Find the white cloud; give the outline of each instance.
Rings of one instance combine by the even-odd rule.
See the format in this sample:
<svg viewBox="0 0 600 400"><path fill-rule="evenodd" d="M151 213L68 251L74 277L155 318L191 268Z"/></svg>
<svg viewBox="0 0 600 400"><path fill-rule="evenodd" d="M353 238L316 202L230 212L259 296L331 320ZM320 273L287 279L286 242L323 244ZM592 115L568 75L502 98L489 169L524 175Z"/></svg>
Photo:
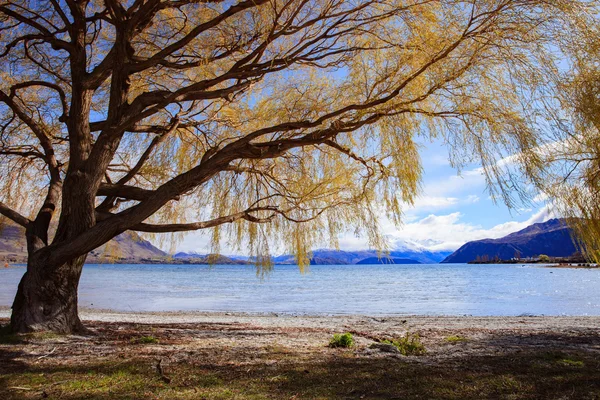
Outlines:
<svg viewBox="0 0 600 400"><path fill-rule="evenodd" d="M539 203L543 203L550 198L549 197L547 194L543 193L540 193L534 197L533 200L534 202Z"/></svg>
<svg viewBox="0 0 600 400"><path fill-rule="evenodd" d="M554 217L554 213L546 206L523 222L512 221L499 224L488 229L462 221L463 214L456 212L445 215L438 215L432 214L420 220L406 224L400 229L391 230L389 225L386 232L392 247L401 247L405 242L416 243L431 251L453 251L467 242L487 238L499 238L520 230L532 224L546 221Z"/></svg>
<svg viewBox="0 0 600 400"><path fill-rule="evenodd" d="M424 196L441 197L452 197L469 192L473 193L474 190L484 190L486 184L484 175L482 173L479 169L465 171L460 175L452 175L430 182L425 185L423 190Z"/></svg>
<svg viewBox="0 0 600 400"><path fill-rule="evenodd" d="M425 196L419 196L416 200L413 206L409 208L416 209L441 209L446 208L457 205L459 203L459 199L455 197L447 197Z"/></svg>
<svg viewBox="0 0 600 400"><path fill-rule="evenodd" d="M211 248L209 235L208 235L200 231L190 233L185 236L182 242L177 248L177 252L187 252L210 253Z"/></svg>
<svg viewBox="0 0 600 400"><path fill-rule="evenodd" d="M405 223L399 228L384 217L380 222L382 232L388 240L391 249L404 249L438 251L453 251L467 242L487 238L499 238L520 230L532 224L546 221L556 216L546 205L524 221L510 221L487 228L465 221L466 216L460 212L452 212L440 215L439 210L456 207L461 204L472 204L481 200L478 195L469 195L463 198L445 197L424 197L415 206L421 211L428 208L438 210L438 212L432 212L424 217L419 217L415 209L409 210L404 219ZM206 253L210 252L209 237L198 233L192 233L186 237L178 247L178 251ZM359 250L368 248L368 243L365 237L357 237L350 233L339 238L339 242L341 250ZM224 242L221 248L222 254L232 254L238 252ZM523 212L530 212L530 209L522 209Z"/></svg>
<svg viewBox="0 0 600 400"><path fill-rule="evenodd" d="M455 208L458 206L478 203L480 200L480 196L473 194L471 194L464 197L438 196L423 195L418 197L412 205L405 204L404 209L409 221L415 220L415 215L420 213L438 211L451 208Z"/></svg>
<svg viewBox="0 0 600 400"><path fill-rule="evenodd" d="M470 204L478 203L480 201L480 197L476 195L468 195L466 201L469 205Z"/></svg>
<svg viewBox="0 0 600 400"><path fill-rule="evenodd" d="M529 213L533 211L533 210L534 209L530 208L523 207L521 208L516 209L517 212L521 214L525 213Z"/></svg>

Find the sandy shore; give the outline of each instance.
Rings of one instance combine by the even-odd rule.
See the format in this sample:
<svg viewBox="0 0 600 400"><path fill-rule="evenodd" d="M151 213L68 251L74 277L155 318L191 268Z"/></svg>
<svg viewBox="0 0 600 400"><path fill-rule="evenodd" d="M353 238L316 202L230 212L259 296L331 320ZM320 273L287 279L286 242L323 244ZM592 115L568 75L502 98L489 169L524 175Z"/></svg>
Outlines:
<svg viewBox="0 0 600 400"><path fill-rule="evenodd" d="M550 330L577 330L598 329L600 335L600 316L428 316L416 315L381 317L362 315L309 315L279 314L275 313L259 314L228 312L124 312L109 310L82 308L79 315L83 321L136 323L145 324L204 324L208 323L253 325L262 328L305 328L324 329L357 328L376 331L437 330L485 330L491 332L509 330L545 331ZM10 318L10 307L0 307L0 318Z"/></svg>
<svg viewBox="0 0 600 400"><path fill-rule="evenodd" d="M437 316L408 315L404 316L376 317L365 315L317 315L264 313L210 312L124 312L108 310L80 308L80 316L83 321L136 323L145 324L201 324L208 323L231 324L250 324L263 328L281 328L300 327L330 329L355 326L363 328L387 331L397 329L403 330L418 329L481 329L496 331L521 329L541 331L548 330L593 329L600 329L600 316ZM0 318L10 318L10 307L0 307Z"/></svg>
<svg viewBox="0 0 600 400"><path fill-rule="evenodd" d="M85 324L93 330L103 326L118 327L144 327L143 330L173 332L180 337L191 335L197 338L207 336L211 345L228 346L230 338L228 333L233 330L237 331L236 346L242 347L268 346L274 339L280 345L288 347L302 346L321 347L336 333L352 332L359 347L366 348L375 341L400 337L408 333L418 333L429 350L427 359L431 361L440 358L470 355L505 353L520 348L582 348L600 353L600 316L512 316L508 317L442 316L421 316L417 315L385 317L377 317L361 315L323 315L255 314L224 312L120 312L110 310L80 309L80 315ZM454 347L448 348L446 338L456 336L466 339L458 353ZM1 308L0 318L9 318L11 309ZM588 343L577 338L598 338Z"/></svg>

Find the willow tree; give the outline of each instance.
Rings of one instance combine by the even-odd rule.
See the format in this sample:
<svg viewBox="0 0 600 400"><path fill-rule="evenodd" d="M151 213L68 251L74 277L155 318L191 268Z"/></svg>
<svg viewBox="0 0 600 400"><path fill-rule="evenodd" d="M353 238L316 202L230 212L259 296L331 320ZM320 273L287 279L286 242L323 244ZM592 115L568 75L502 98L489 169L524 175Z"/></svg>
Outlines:
<svg viewBox="0 0 600 400"><path fill-rule="evenodd" d="M0 213L26 229L29 262L12 307L11 326L18 332L47 329L68 333L82 328L77 311L77 287L87 253L127 230L158 233L211 229L214 243L224 234L248 247L252 254L264 258L277 238L305 264L310 245L327 238L334 246L337 234L348 228L366 233L374 247L382 245L377 222L381 212L399 221L402 204L410 203L416 194L421 170L415 139L419 136L442 138L448 145L454 165L477 160L483 164L488 178L502 193L511 183L495 173L496 158L517 152L528 152L539 144L522 96L533 82L516 71L537 69L546 45L547 29L562 30L585 1L549 0L353 0L243 0L239 1L181 0L52 0L45 2L23 0L0 3L1 62Z"/></svg>
<svg viewBox="0 0 600 400"><path fill-rule="evenodd" d="M568 217L568 221L576 233L575 240L579 243L584 254L590 259L600 262L600 25L597 19L586 15L578 17L580 26L585 24L586 30L576 38L564 36L557 41L561 49L571 62L552 76L562 113L555 114L554 139L540 152L543 156L545 166L541 171L540 179L534 179L537 183L537 187L549 196L551 202L562 215Z"/></svg>

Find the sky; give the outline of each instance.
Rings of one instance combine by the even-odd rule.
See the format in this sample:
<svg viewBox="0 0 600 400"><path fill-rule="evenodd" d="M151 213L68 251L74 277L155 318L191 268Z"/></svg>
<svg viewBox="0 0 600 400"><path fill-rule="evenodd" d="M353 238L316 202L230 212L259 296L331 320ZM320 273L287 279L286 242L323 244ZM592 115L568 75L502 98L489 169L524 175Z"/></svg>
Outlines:
<svg viewBox="0 0 600 400"><path fill-rule="evenodd" d="M422 192L412 207L405 209L403 226L399 228L390 223L382 224L383 233L389 238L393 249L412 248L434 251L453 251L469 241L487 238L499 238L522 229L534 223L543 222L555 217L540 195L526 207L510 209L501 202L494 202L487 191L485 179L477 165L462 170L460 174L449 163L447 149L438 142L422 147L421 152L422 163L424 171ZM364 239L347 236L341 239L340 248L347 249L365 248Z"/></svg>
<svg viewBox="0 0 600 400"><path fill-rule="evenodd" d="M502 203L494 203L486 189L485 179L477 165L464 168L459 175L456 169L450 166L448 159L448 150L439 141L422 145L420 152L422 160L423 172L422 191L413 206L404 209L403 225L399 227L384 219L381 222L382 233L389 239L391 251L404 249L436 251L453 251L469 241L487 238L498 238L522 229L534 223L543 222L554 217L552 213L543 201L539 200L527 206L510 210ZM196 232L187 235L177 247L177 251L194 252L202 254L210 253L209 239L207 235ZM347 234L339 238L341 250L362 250L368 248L367 238ZM221 254L235 254L224 243L221 247Z"/></svg>

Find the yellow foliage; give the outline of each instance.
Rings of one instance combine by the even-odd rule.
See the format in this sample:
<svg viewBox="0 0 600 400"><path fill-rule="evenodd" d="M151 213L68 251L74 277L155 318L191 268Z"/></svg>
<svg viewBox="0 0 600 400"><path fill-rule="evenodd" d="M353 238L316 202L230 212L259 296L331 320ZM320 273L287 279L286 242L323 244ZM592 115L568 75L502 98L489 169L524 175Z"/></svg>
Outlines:
<svg viewBox="0 0 600 400"><path fill-rule="evenodd" d="M232 2L166 2L152 14L135 2L125 22L118 22L118 11L103 12L106 2L90 2L85 66L89 76L98 76L118 40L125 40L121 70L112 70L101 83L81 95L92 103L92 112L84 116L92 130L86 137L92 150L104 154L95 165L84 164L86 173L97 177L90 192L99 208L127 219L127 229L141 229L139 223L210 221L213 251L218 253L221 237L225 235L268 267L269 254L274 248L294 251L299 265L308 265L311 249L326 242L336 247L338 234L351 230L367 236L374 249L387 249L377 222L385 214L400 224L403 204L411 204L418 194L422 171L417 139L441 140L448 145L451 161L458 168L475 161L481 164L493 194L512 206L515 197L527 195L524 186L516 186L499 161L508 155L518 159L517 168L534 177L543 167L537 149L546 142L539 128L538 104L555 94L544 75L560 67L552 52L561 35L576 39L582 30L581 15L596 18L595 1L524 0L430 1L400 0L346 2L338 0L275 0L237 3L248 6L240 12ZM56 89L36 86L14 89L19 82L47 79L63 89L69 102L77 87L66 66L71 65L68 52L41 46L38 51L45 55L38 64L23 56L21 46L8 53L0 71L0 89L6 93L17 90L19 101L41 126L53 145L62 177L77 173L69 168L75 127L63 123ZM0 111L2 126L1 202L31 217L40 207L49 184L44 152L30 126L14 117L14 110L3 105ZM96 196L102 185L119 182L165 197L138 200L125 196ZM56 26L61 26L61 16L50 7L37 10ZM43 156L25 157L9 153L14 149L21 152L30 148ZM18 34L28 34L36 26L18 24ZM0 48L8 47L11 37L0 37ZM118 89L116 76L125 71L127 75ZM117 108L115 97L124 100Z"/></svg>

